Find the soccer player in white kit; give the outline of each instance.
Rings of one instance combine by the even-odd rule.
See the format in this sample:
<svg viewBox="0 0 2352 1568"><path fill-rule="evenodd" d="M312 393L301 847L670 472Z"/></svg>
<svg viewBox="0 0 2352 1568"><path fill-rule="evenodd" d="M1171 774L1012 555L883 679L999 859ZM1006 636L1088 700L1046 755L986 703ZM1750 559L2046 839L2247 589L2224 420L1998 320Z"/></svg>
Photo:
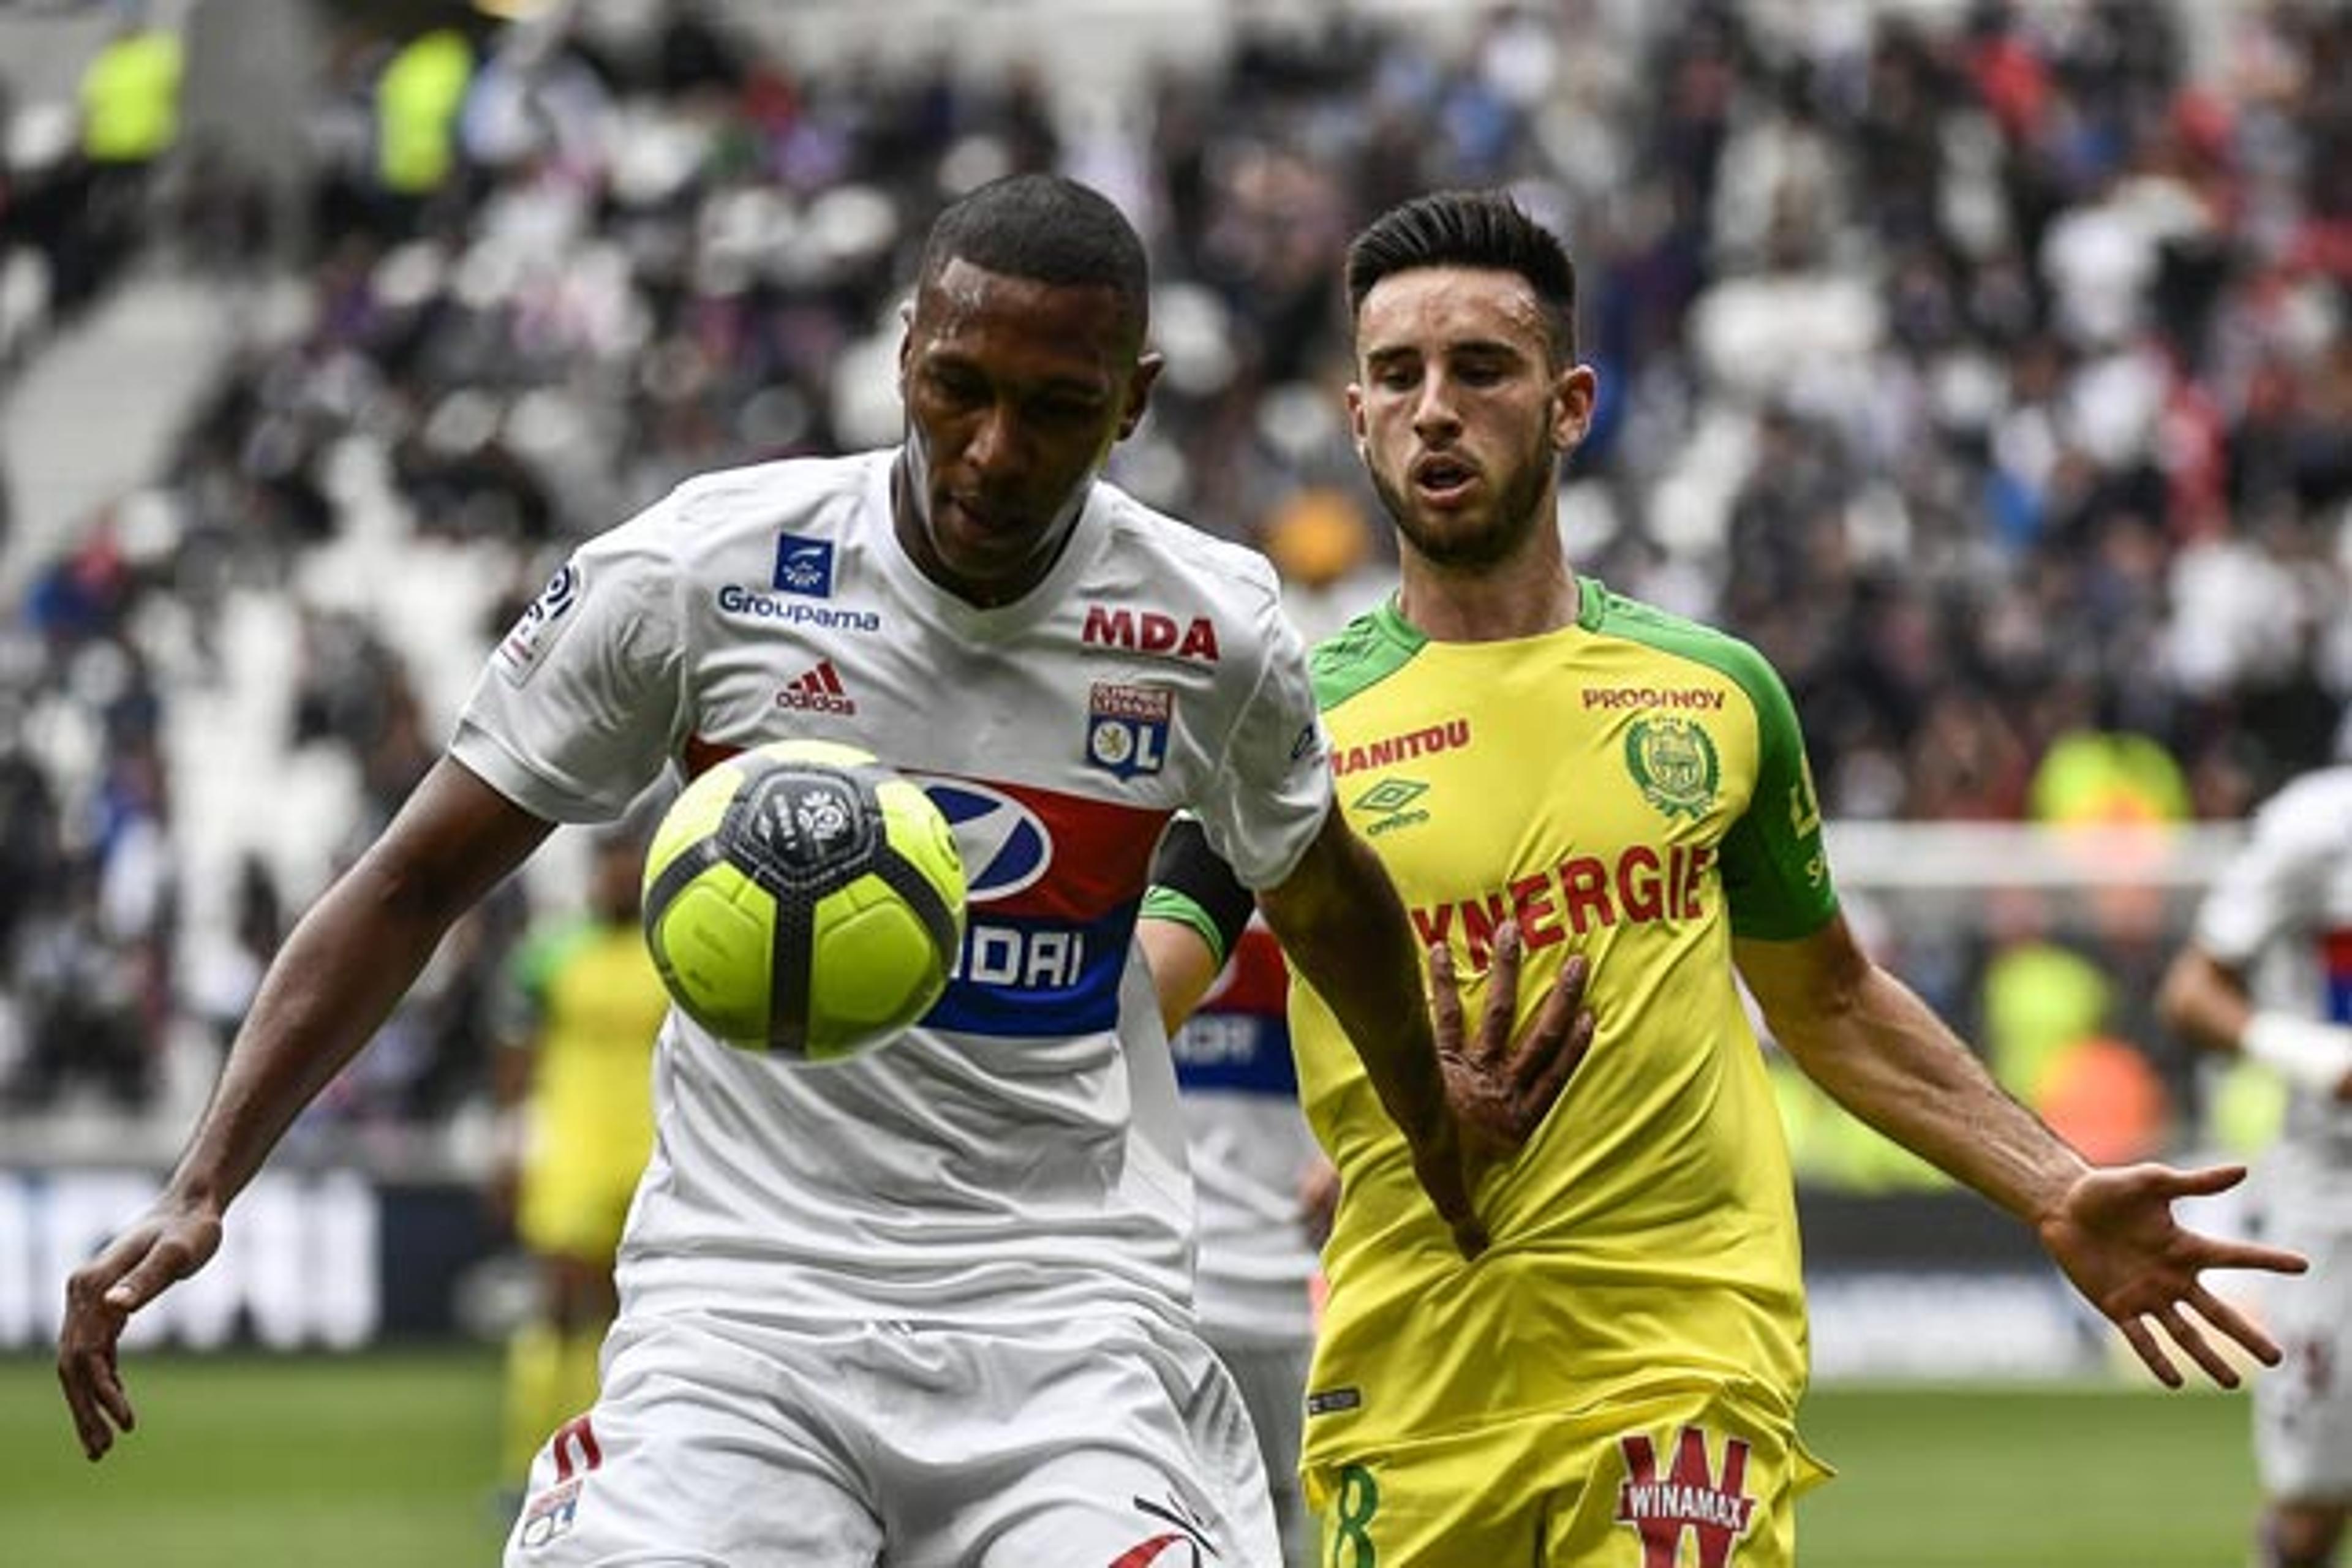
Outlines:
<svg viewBox="0 0 2352 1568"><path fill-rule="evenodd" d="M1111 447L1140 419L1159 360L1143 351L1147 284L1141 242L1108 201L1072 181L1022 175L984 187L943 214L928 243L898 362L908 436L899 449L708 475L579 549L491 657L443 758L380 838L303 919L272 966L187 1152L154 1205L68 1280L58 1371L86 1453L100 1458L133 1418L115 1360L127 1316L212 1255L226 1209L302 1105L362 1047L453 921L562 822L614 817L651 779L789 734L859 743L921 781L954 825L971 884L968 940L949 993L919 1026L847 1063L781 1065L718 1043L674 1011L656 1056L657 1145L630 1215L599 1404L550 1438L506 1550L513 1568L628 1563L767 1567L1274 1563L1275 1532L1247 1417L1194 1327L1189 1299L1191 1211L1171 1070L1132 930L1160 827L1183 807L1251 885L1294 963L1347 1017L1462 1251L1481 1247L1450 1092L1485 1140L1489 1104L1514 1110L1502 1133L1524 1137L1528 1109L1440 1075L1410 929L1386 877L1336 810L1303 658L1264 560L1151 511L1097 478Z"/></svg>
<svg viewBox="0 0 2352 1568"><path fill-rule="evenodd" d="M2313 1267L2305 1279L2265 1282L2265 1321L2285 1359L2253 1389L2255 1456L2265 1499L2257 1543L2261 1568L2321 1568L2334 1561L2352 1504L2352 766L2307 773L2281 790L2255 815L2249 839L2204 898L2190 941L2168 969L2159 998L2166 1022L2207 1048L2238 1052L2279 1072L2291 1089L2281 1136L2261 1163L2252 1192L2266 1241L2306 1254Z"/></svg>
<svg viewBox="0 0 2352 1568"><path fill-rule="evenodd" d="M1277 940L1247 906L1209 913L1162 893L1167 870L1157 863L1138 936L1158 977L1169 955L1158 941L1168 921L1181 921L1206 944L1200 961L1218 971L1188 1019L1175 1021L1171 1042L1198 1205L1195 1296L1203 1335L1234 1377L1255 1429L1287 1562L1303 1566L1314 1554L1313 1532L1298 1479L1305 1396L1314 1342L1313 1289L1338 1185L1301 1110L1287 1021L1288 977ZM1181 833L1162 841L1161 853L1197 841Z"/></svg>

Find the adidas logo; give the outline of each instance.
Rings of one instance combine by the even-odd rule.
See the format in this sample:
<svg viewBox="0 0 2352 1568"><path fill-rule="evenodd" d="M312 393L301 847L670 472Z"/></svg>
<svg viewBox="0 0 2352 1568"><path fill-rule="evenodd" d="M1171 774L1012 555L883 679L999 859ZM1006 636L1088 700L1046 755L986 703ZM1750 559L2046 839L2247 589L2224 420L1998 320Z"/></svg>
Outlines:
<svg viewBox="0 0 2352 1568"><path fill-rule="evenodd" d="M795 710L847 715L856 712L856 703L850 699L833 661L827 658L776 692L776 706Z"/></svg>

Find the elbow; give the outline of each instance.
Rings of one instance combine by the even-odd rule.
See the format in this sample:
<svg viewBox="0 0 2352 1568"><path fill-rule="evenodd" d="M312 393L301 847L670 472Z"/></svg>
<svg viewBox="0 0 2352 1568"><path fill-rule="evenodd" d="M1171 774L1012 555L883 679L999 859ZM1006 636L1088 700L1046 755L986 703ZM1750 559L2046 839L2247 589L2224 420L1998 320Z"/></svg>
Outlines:
<svg viewBox="0 0 2352 1568"><path fill-rule="evenodd" d="M382 844L354 865L344 879L344 889L369 924L380 930L420 931L438 935L456 922L478 894L470 879L448 874L407 857L388 853Z"/></svg>
<svg viewBox="0 0 2352 1568"><path fill-rule="evenodd" d="M2245 990L2238 976L2192 947L2176 956L2158 984L2154 1013L2162 1026L2178 1037L2205 1049L2231 1049L2243 1025L2247 1001Z"/></svg>
<svg viewBox="0 0 2352 1568"><path fill-rule="evenodd" d="M2186 947L2175 956L2160 980L2155 1000L2155 1013L2163 1027L2194 1038L2208 1026L2216 993L2235 990L2228 976L2210 959L2193 947Z"/></svg>
<svg viewBox="0 0 2352 1568"><path fill-rule="evenodd" d="M2170 965L2160 981L2155 1002L2155 1014L2162 1026L2176 1034L2185 1034L2189 1030L2190 1009L2188 998L2188 984L2184 970L2188 956L2184 954Z"/></svg>

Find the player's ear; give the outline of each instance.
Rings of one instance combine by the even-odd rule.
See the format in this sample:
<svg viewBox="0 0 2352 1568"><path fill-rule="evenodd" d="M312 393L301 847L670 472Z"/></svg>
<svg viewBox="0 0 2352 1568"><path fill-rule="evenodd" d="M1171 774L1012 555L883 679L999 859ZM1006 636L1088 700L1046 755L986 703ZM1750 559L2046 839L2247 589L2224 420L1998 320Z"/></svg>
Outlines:
<svg viewBox="0 0 2352 1568"><path fill-rule="evenodd" d="M1597 398L1597 375L1588 364L1570 363L1555 375L1552 385L1554 436L1559 450L1568 451L1580 445L1591 427Z"/></svg>
<svg viewBox="0 0 2352 1568"><path fill-rule="evenodd" d="M1351 438L1360 455L1368 451L1369 435L1364 405L1363 390L1360 383L1351 382L1345 388L1345 401Z"/></svg>
<svg viewBox="0 0 2352 1568"><path fill-rule="evenodd" d="M1124 400L1116 438L1123 441L1137 428L1148 408L1150 394L1165 364L1164 356L1156 352L1147 352L1139 355L1128 379Z"/></svg>
<svg viewBox="0 0 2352 1568"><path fill-rule="evenodd" d="M917 319L919 294L911 292L899 301L897 311L901 324L901 337L897 356L897 367L899 393L903 402L913 355L913 342Z"/></svg>

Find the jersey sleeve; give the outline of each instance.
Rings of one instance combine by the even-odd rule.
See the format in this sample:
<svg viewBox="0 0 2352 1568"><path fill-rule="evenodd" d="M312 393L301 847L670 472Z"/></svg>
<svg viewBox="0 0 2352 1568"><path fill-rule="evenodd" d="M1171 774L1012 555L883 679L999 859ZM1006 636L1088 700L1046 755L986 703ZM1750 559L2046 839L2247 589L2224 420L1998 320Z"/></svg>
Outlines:
<svg viewBox="0 0 2352 1568"><path fill-rule="evenodd" d="M1722 877L1735 936L1778 941L1799 941L1825 926L1839 910L1822 837L1822 822L1794 707L1780 679L1764 657L1742 641L1727 638L1728 668L1749 699L1759 729L1756 784L1745 812L1722 842Z"/></svg>
<svg viewBox="0 0 2352 1568"><path fill-rule="evenodd" d="M684 732L684 632L670 533L676 497L582 545L554 575L494 650L460 713L450 751L458 761L528 811L557 822L599 822L618 816L661 772Z"/></svg>
<svg viewBox="0 0 2352 1568"><path fill-rule="evenodd" d="M1257 642L1264 651L1264 665L1224 742L1219 763L1202 798L1192 803L1211 847L1247 889L1277 885L1289 875L1321 826L1332 800L1325 740L1299 637L1281 611L1268 567L1256 617Z"/></svg>
<svg viewBox="0 0 2352 1568"><path fill-rule="evenodd" d="M2288 786L2255 813L2247 842L2223 868L2200 905L2193 932L2196 944L2217 962L2237 970L2250 967L2274 936L2305 921L2320 905L2326 872L2342 850L2341 821L2336 813L2324 809L2320 793L2306 783Z"/></svg>
<svg viewBox="0 0 2352 1568"><path fill-rule="evenodd" d="M1141 909L1142 916L1181 923L1194 931L1209 947L1220 969L1232 954L1255 908L1255 898L1212 847L1198 819L1182 814L1170 824L1154 856L1150 884Z"/></svg>

